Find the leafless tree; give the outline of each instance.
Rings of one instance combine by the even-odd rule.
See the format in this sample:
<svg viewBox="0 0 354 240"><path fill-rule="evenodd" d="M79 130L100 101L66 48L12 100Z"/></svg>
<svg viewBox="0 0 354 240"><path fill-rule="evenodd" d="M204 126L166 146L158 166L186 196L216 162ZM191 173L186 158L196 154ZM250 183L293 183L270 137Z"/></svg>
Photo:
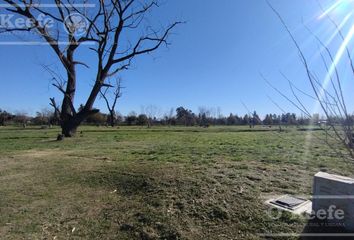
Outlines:
<svg viewBox="0 0 354 240"><path fill-rule="evenodd" d="M218 106L216 109L217 114L217 118L220 118L218 119L223 118L222 111L221 107Z"/></svg>
<svg viewBox="0 0 354 240"><path fill-rule="evenodd" d="M281 75L288 81L293 97L288 96L275 87L263 76L262 76L274 89L307 117L313 119L312 112L304 105L303 97L309 97L317 102L326 119L326 125L324 129L326 132L326 137L324 140L332 148L332 144L328 142L328 137L343 145L353 160L354 156L354 119L352 114L348 110L342 86L343 76L344 73L339 70L337 62L332 51L321 39L305 26L314 39L319 45L320 60L323 66L326 71L327 85L323 84L314 70L310 66L309 61L296 38L290 30L280 14L272 5L268 3L270 7L277 16L293 42L298 53L306 74L307 79L312 89L312 94L309 94L300 89L284 74ZM348 69L350 69L351 78L354 78L354 67L351 52L345 44L347 40L338 25L328 16L327 17L334 26L344 47L344 56L346 59Z"/></svg>
<svg viewBox="0 0 354 240"><path fill-rule="evenodd" d="M153 105L149 105L147 106L142 106L141 109L141 113L146 115L148 119L148 128L150 128L153 124L154 119L156 119L158 115L159 115L161 111L160 110L157 106Z"/></svg>
<svg viewBox="0 0 354 240"><path fill-rule="evenodd" d="M212 117L213 115L213 109L211 108L206 107L202 106L200 106L199 108L198 106L198 111L200 116L202 115L206 115L204 116L208 119Z"/></svg>
<svg viewBox="0 0 354 240"><path fill-rule="evenodd" d="M114 86L109 86L109 84L106 85L104 90L100 89L100 94L101 96L104 100L106 104L107 108L109 112L109 120L111 127L114 127L116 122L116 106L119 98L121 98L122 94L121 78L117 78L116 81L116 85ZM112 103L110 103L109 94L109 92L110 88L114 88L113 94L113 98Z"/></svg>
<svg viewBox="0 0 354 240"><path fill-rule="evenodd" d="M170 126L172 125L173 119L175 114L175 110L174 108L170 108L170 110L164 114L164 118L165 118L167 124Z"/></svg>
<svg viewBox="0 0 354 240"><path fill-rule="evenodd" d="M155 29L151 26L145 26L146 15L159 6L157 0L144 1L136 0L117 0L97 1L94 8L90 4L79 6L74 0L53 0L55 7L47 9L41 6L41 0L0 0L6 5L5 10L9 13L24 18L31 23L25 27L15 27L7 28L4 32L30 31L36 34L48 44L57 56L66 74L65 81L60 84L52 83L63 95L60 109L53 97L50 103L60 115L62 134L69 138L74 135L78 126L89 116L98 112L93 106L101 88L106 86L107 79L114 76L121 71L128 69L135 57L153 52L163 45L169 45L168 38L171 32L180 22L174 22L165 28ZM78 65L89 68L89 62L84 60L78 60L79 48L81 53L85 51L92 51L95 55L96 60L95 67L95 80L87 99L82 109L77 111L74 104L77 82ZM47 21L42 21L38 19L39 14L46 17ZM130 37L140 34L134 42Z"/></svg>
<svg viewBox="0 0 354 240"><path fill-rule="evenodd" d="M30 118L26 112L22 111L17 111L19 112L16 112L14 117L13 120L15 123L20 124L21 124L23 128L26 128L27 126L27 124Z"/></svg>

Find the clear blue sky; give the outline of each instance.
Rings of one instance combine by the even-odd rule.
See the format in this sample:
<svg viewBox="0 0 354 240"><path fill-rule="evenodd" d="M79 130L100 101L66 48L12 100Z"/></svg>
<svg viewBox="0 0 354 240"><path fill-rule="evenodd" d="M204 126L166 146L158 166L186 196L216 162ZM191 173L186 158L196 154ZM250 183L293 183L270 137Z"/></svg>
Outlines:
<svg viewBox="0 0 354 240"><path fill-rule="evenodd" d="M281 113L279 109L272 104L267 95L271 97L287 110L297 112L294 108L268 86L259 76L260 71L284 93L290 94L288 84L281 76L279 71L283 72L303 90L311 92L296 50L278 19L263 0L222 0L218 1L202 0L166 0L164 4L153 17L158 23L169 23L175 20L184 20L188 22L175 29L170 39L172 43L169 49L161 49L154 54L136 59L132 68L122 75L125 87L124 94L118 105L118 110L125 114L133 110L139 113L142 105L156 105L162 112L167 111L172 107L184 106L197 112L199 106L221 107L223 114L236 113L245 115L246 111L241 102L245 102L250 110L256 110L262 115L269 112ZM0 46L1 85L0 90L0 108L12 111L23 111L33 115L37 109L48 107L49 97L55 96L59 100L60 94L50 85L50 78L39 65L43 63L55 63L56 58L48 47L40 46ZM317 63L320 59L315 56L317 45L302 25L303 20L325 41L335 30L326 19L318 20L321 11L316 0L271 0L272 4L281 14L300 42L307 56L312 60L313 68L321 74L323 70ZM75 104L84 103L95 76L89 70L79 74L78 94ZM347 96L352 97L353 85L352 78L343 82ZM343 20L348 7L334 12L337 21ZM337 0L319 0L327 8ZM98 101L96 107L106 111L103 101ZM347 31L354 22L351 18L343 31ZM333 43L333 49L339 48L336 39ZM309 106L313 105L309 99L303 98ZM352 43L349 49L353 49Z"/></svg>

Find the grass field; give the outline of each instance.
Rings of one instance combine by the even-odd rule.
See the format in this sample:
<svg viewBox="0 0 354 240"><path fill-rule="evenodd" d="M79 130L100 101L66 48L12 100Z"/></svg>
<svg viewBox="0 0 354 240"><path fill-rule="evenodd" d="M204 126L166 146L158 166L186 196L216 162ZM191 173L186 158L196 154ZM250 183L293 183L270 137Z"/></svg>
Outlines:
<svg viewBox="0 0 354 240"><path fill-rule="evenodd" d="M352 176L354 171L351 164L346 162L317 138L324 133L320 131L301 131L292 127L281 133L263 128L249 129L245 127L212 127L208 129L175 127L138 128L130 127L113 128L83 127L77 137L60 142L54 141L59 129L23 129L4 127L0 130L0 239L186 239L261 239L260 233L301 233L306 223L303 219L284 214L278 221L269 217L263 202L263 195L297 194L310 195L313 175L320 170Z"/></svg>

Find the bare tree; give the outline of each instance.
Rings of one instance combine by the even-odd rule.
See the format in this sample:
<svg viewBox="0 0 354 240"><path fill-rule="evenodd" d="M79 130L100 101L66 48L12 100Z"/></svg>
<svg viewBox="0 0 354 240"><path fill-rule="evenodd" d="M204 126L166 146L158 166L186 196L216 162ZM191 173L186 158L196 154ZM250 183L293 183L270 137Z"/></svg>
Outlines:
<svg viewBox="0 0 354 240"><path fill-rule="evenodd" d="M217 118L220 118L218 119L223 118L222 110L221 107L218 106L216 109L217 114Z"/></svg>
<svg viewBox="0 0 354 240"><path fill-rule="evenodd" d="M106 104L107 108L109 112L109 120L111 127L114 127L116 122L116 106L119 98L121 98L122 94L121 78L117 78L116 80L116 84L115 86L106 86L104 91L103 92L101 88L100 90L100 94L101 96L104 100ZM109 96L109 89L113 87L116 89L113 92L113 98L112 103L110 103Z"/></svg>
<svg viewBox="0 0 354 240"><path fill-rule="evenodd" d="M39 111L36 112L36 116L33 118L32 119L33 123L37 125L49 125L49 126L54 124L55 122L54 112L53 111L46 108L44 108Z"/></svg>
<svg viewBox="0 0 354 240"><path fill-rule="evenodd" d="M166 122L170 127L172 124L175 112L175 109L173 108L169 108L171 109L167 112L166 111L165 115Z"/></svg>
<svg viewBox="0 0 354 240"><path fill-rule="evenodd" d="M153 124L154 120L158 117L156 116L159 115L161 111L160 110L157 106L153 105L149 105L147 106L142 106L141 109L141 113L146 115L148 119L148 128L150 128Z"/></svg>
<svg viewBox="0 0 354 240"><path fill-rule="evenodd" d="M155 29L151 26L146 26L142 24L151 10L158 7L157 0L144 1L134 0L118 0L96 1L96 6L92 8L89 3L78 7L73 0L54 0L55 8L47 9L41 6L41 0L0 0L7 5L5 9L7 12L26 19L30 23L23 27L9 27L2 32L30 31L36 34L48 44L57 56L66 74L65 81L52 84L64 95L60 109L52 97L51 104L60 115L62 134L69 138L74 135L78 126L89 116L98 112L93 106L101 88L106 86L106 80L124 70L128 69L135 57L153 52L164 44L168 45L168 37L172 30L181 22L174 22L165 28ZM85 51L92 51L95 55L96 60L95 67L95 81L85 103L80 111L75 109L74 104L77 82L77 75L78 66L89 68L89 62L84 60L78 60L78 49L81 53ZM140 34L135 41L129 40L130 36L134 36ZM37 16L44 16L47 20L42 22Z"/></svg>
<svg viewBox="0 0 354 240"><path fill-rule="evenodd" d="M30 119L30 118L26 112L22 111L17 111L19 112L16 112L14 116L13 121L18 124L21 124L23 128L26 128L27 126L27 124Z"/></svg>
<svg viewBox="0 0 354 240"><path fill-rule="evenodd" d="M202 106L198 107L199 116L200 115L205 115L207 119L208 118L211 118L213 115L213 110L214 109L210 108L207 107Z"/></svg>
<svg viewBox="0 0 354 240"><path fill-rule="evenodd" d="M312 89L312 94L306 93L300 89L284 74L281 75L288 81L293 97L288 96L272 85L269 82L264 76L262 76L274 89L307 117L313 119L312 112L304 105L303 97L309 97L317 102L326 119L326 125L324 128L326 134L324 140L329 146L334 147L328 142L328 138L332 139L344 146L352 160L354 157L354 118L349 112L342 87L343 75L345 73L339 71L338 64L338 54L334 56L331 49L316 35L310 29L305 26L314 39L319 45L320 61L326 71L325 80L323 84L314 70L310 66L309 61L297 40L286 24L279 12L270 4L268 3L270 7L279 19L295 46L298 52L306 74L307 79ZM354 67L351 53L346 43L348 40L344 35L336 23L328 15L327 17L334 26L337 33L341 41L341 50L347 63L346 67L350 70L351 77L354 78Z"/></svg>

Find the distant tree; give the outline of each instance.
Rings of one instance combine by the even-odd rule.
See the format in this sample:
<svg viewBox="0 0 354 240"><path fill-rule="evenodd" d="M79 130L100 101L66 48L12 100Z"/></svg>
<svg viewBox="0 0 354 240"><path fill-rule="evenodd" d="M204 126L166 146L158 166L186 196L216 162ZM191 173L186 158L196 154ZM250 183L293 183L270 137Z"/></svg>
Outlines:
<svg viewBox="0 0 354 240"><path fill-rule="evenodd" d="M26 127L27 124L30 118L29 117L27 114L28 113L22 112L18 112L14 115L13 120L15 124L23 125L21 126Z"/></svg>
<svg viewBox="0 0 354 240"><path fill-rule="evenodd" d="M216 112L217 115L216 118L221 119L223 118L222 111L221 107L217 107Z"/></svg>
<svg viewBox="0 0 354 240"><path fill-rule="evenodd" d="M285 113L287 114L282 114L281 117L281 124L286 126L291 125L296 125L297 123L297 121L296 114L292 113Z"/></svg>
<svg viewBox="0 0 354 240"><path fill-rule="evenodd" d="M175 124L175 120L176 121L174 117L174 108L171 108L168 112L164 114L165 123L170 126Z"/></svg>
<svg viewBox="0 0 354 240"><path fill-rule="evenodd" d="M7 121L11 120L13 118L12 114L9 113L5 111L0 109L0 126L5 126Z"/></svg>
<svg viewBox="0 0 354 240"><path fill-rule="evenodd" d="M36 112L36 115L32 120L35 125L48 125L53 124L54 120L54 112L47 109L43 109L40 111Z"/></svg>
<svg viewBox="0 0 354 240"><path fill-rule="evenodd" d="M244 118L243 116L242 124L245 125L250 125L248 126L252 127L252 118L247 114L245 114Z"/></svg>
<svg viewBox="0 0 354 240"><path fill-rule="evenodd" d="M190 110L186 109L182 107L180 107L176 109L176 119L179 124L182 124L186 126L193 126L195 125L197 121L196 122L196 117L194 113Z"/></svg>
<svg viewBox="0 0 354 240"><path fill-rule="evenodd" d="M307 117L302 116L300 117L299 117L297 121L298 123L298 125L309 125L310 123L310 119Z"/></svg>
<svg viewBox="0 0 354 240"><path fill-rule="evenodd" d="M229 117L227 119L227 125L236 125L237 124L237 120L235 116L231 113L230 113Z"/></svg>
<svg viewBox="0 0 354 240"><path fill-rule="evenodd" d="M273 123L273 115L271 114L266 114L264 121L263 119L263 124L268 125L273 125L274 121Z"/></svg>
<svg viewBox="0 0 354 240"><path fill-rule="evenodd" d="M274 125L280 125L281 124L281 120L280 122L281 118L279 115L273 114L273 121Z"/></svg>
<svg viewBox="0 0 354 240"><path fill-rule="evenodd" d="M118 124L123 122L124 121L124 117L120 112L116 112L115 114L116 118L116 123Z"/></svg>
<svg viewBox="0 0 354 240"><path fill-rule="evenodd" d="M209 120L206 115L206 113L201 113L203 114L199 114L199 123L201 127L209 127Z"/></svg>
<svg viewBox="0 0 354 240"><path fill-rule="evenodd" d="M256 111L254 111L252 117L252 119L251 119L253 127L255 126L253 125L260 125L262 122L259 116Z"/></svg>
<svg viewBox="0 0 354 240"><path fill-rule="evenodd" d="M130 112L132 113L129 113L127 117L125 119L126 124L130 126L133 125L135 125L137 120L137 116L135 112Z"/></svg>
<svg viewBox="0 0 354 240"><path fill-rule="evenodd" d="M149 125L149 121L148 117L144 114L140 114L137 118L136 120L136 124L141 126L148 125Z"/></svg>
<svg viewBox="0 0 354 240"><path fill-rule="evenodd" d="M100 89L100 93L106 104L106 106L109 112L109 116L108 120L111 127L114 127L116 123L116 107L118 99L121 98L122 94L121 78L117 78L116 81L115 86L110 86L112 85L108 84L105 86L105 90ZM110 103L109 97L110 91L109 93L110 88L115 88L115 90L113 92L112 102Z"/></svg>
<svg viewBox="0 0 354 240"><path fill-rule="evenodd" d="M154 123L156 118L160 111L158 107L154 105L149 105L147 106L142 106L141 109L142 114L147 116L148 124L149 129Z"/></svg>
<svg viewBox="0 0 354 240"><path fill-rule="evenodd" d="M199 125L203 127L209 127L209 125L213 122L211 117L212 113L212 109L211 109L204 107L200 107L198 108L199 112L198 118L199 122Z"/></svg>
<svg viewBox="0 0 354 240"><path fill-rule="evenodd" d="M227 118L221 115L216 119L215 118L214 124L219 125L227 125Z"/></svg>
<svg viewBox="0 0 354 240"><path fill-rule="evenodd" d="M106 124L107 120L107 116L106 115L99 112L96 113L91 115L86 119L86 122L89 124L93 124L98 126L102 125L101 126Z"/></svg>

